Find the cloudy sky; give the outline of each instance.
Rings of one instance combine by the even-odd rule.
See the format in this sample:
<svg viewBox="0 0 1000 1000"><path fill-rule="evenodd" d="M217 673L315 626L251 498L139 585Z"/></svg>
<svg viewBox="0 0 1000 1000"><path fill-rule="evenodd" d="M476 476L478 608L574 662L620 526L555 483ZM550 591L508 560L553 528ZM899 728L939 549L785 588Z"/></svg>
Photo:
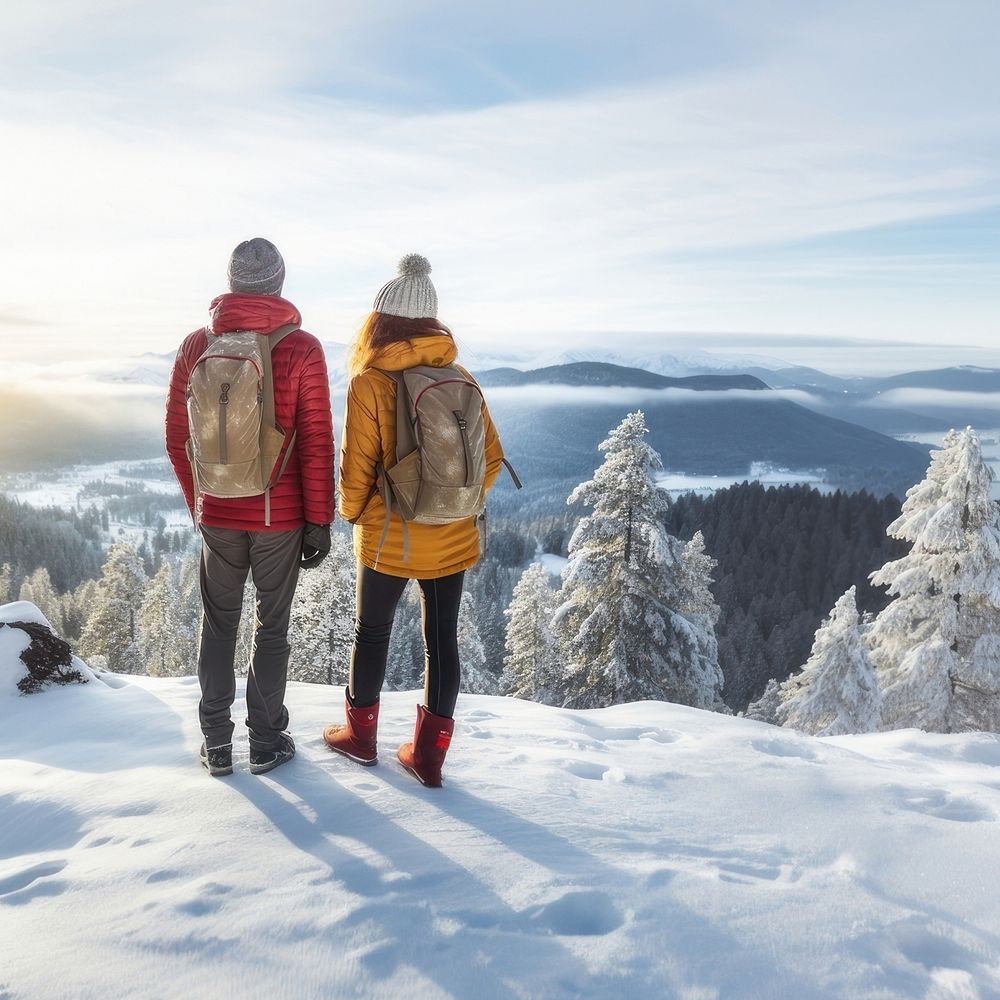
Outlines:
<svg viewBox="0 0 1000 1000"><path fill-rule="evenodd" d="M138 3L127 0L6 0L0 47L0 326L9 358L72 358L174 348L222 289L230 248L248 236L265 235L280 245L287 263L286 295L302 309L306 327L327 340L348 340L401 253L418 250L432 259L443 319L474 347L681 346L767 354L844 369L870 355L902 370L926 358L1000 365L1000 77L996 56L1000 6L990 0L816 0L623 0L617 3L340 0Z"/></svg>

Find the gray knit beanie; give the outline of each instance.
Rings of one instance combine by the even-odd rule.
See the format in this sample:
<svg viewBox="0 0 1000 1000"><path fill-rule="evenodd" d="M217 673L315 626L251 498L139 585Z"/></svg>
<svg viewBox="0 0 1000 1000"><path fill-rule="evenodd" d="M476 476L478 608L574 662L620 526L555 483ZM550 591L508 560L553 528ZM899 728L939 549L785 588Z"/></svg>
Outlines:
<svg viewBox="0 0 1000 1000"><path fill-rule="evenodd" d="M285 266L281 255L275 246L268 240L257 237L239 244L232 253L228 268L228 280L231 291L235 292L266 295L280 295L285 277Z"/></svg>
<svg viewBox="0 0 1000 1000"><path fill-rule="evenodd" d="M381 313L407 318L436 318L438 306L436 291L429 277L431 266L428 260L419 254L411 253L401 259L398 266L399 276L384 285L375 298L373 309Z"/></svg>

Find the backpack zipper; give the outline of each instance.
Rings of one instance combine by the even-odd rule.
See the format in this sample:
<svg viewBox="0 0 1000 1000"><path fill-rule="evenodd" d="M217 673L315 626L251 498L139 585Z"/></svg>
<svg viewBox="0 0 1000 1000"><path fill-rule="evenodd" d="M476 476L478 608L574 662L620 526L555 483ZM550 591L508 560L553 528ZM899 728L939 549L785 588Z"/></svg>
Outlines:
<svg viewBox="0 0 1000 1000"><path fill-rule="evenodd" d="M452 411L455 417L457 422L462 443L466 471L465 476L465 485L467 488L470 484L471 470L471 452L467 432L467 422L461 411Z"/></svg>
<svg viewBox="0 0 1000 1000"><path fill-rule="evenodd" d="M221 383L221 391L219 399L219 452L220 464L224 465L228 464L228 453L226 435L227 409L229 400L228 393L230 387L230 383Z"/></svg>

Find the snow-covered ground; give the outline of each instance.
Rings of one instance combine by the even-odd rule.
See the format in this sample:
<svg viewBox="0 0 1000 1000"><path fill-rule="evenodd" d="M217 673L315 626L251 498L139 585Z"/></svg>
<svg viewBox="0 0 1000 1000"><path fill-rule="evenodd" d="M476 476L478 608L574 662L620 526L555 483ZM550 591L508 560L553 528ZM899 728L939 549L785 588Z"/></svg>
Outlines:
<svg viewBox="0 0 1000 1000"><path fill-rule="evenodd" d="M319 732L342 712L342 693L326 687L292 684L287 697L300 755L266 777L250 776L240 729L236 774L213 779L197 765L197 679L103 678L22 698L13 693L20 639L0 628L0 960L0 997L10 1000L149 998L601 998L816 1000L823 998L994 998L1000 996L1000 738L993 735L938 736L912 732L818 740L757 723L661 703L637 703L596 711L569 711L501 698L462 696L443 790L425 790L396 765L392 751L410 734L416 694L389 693L383 698L380 766L366 770L326 751Z"/></svg>

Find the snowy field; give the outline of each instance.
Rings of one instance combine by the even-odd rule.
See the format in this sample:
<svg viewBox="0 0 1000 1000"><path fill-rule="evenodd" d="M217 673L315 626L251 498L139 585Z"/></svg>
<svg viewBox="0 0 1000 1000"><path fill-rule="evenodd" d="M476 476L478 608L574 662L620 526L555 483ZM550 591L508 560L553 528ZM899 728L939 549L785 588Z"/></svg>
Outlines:
<svg viewBox="0 0 1000 1000"><path fill-rule="evenodd" d="M425 790L396 765L392 752L410 733L416 694L390 693L383 698L382 762L367 770L327 752L320 729L341 714L340 691L293 683L287 697L300 755L268 776L250 776L240 730L236 774L213 780L197 765L197 680L106 676L86 684L17 697L19 633L0 629L0 755L0 996L7 1000L170 998L650 998L796 1000L891 998L966 1000L1000 997L1000 737L899 733L818 740L757 723L656 702L577 712L482 696L462 696L443 790Z"/></svg>
<svg viewBox="0 0 1000 1000"><path fill-rule="evenodd" d="M191 518L184 504L179 487L168 462L164 457L142 460L126 460L95 464L78 464L50 473L19 473L0 478L0 491L36 508L55 506L67 510L85 511L93 506L102 511L107 506L108 496L82 496L84 488L90 482L106 483L108 487L121 486L118 496L136 495L129 493L126 484L132 482L142 483L150 494L176 497L176 507L160 511L168 531L191 529ZM127 540L137 545L142 541L143 531L150 531L149 526L111 519L109 526L111 540ZM157 469L157 475L149 476L149 470Z"/></svg>
<svg viewBox="0 0 1000 1000"><path fill-rule="evenodd" d="M67 467L52 473L23 473L6 476L0 482L0 488L5 493L35 507L57 506L67 510L88 508L92 503L101 508L100 497L81 498L80 494L86 484L95 481L123 487L122 496L127 482L141 482L149 492L176 496L179 508L190 524L190 519L186 512L177 482L166 458L157 458L141 460L120 460L96 464L81 464ZM155 477L148 475L148 470L155 467L158 473Z"/></svg>

